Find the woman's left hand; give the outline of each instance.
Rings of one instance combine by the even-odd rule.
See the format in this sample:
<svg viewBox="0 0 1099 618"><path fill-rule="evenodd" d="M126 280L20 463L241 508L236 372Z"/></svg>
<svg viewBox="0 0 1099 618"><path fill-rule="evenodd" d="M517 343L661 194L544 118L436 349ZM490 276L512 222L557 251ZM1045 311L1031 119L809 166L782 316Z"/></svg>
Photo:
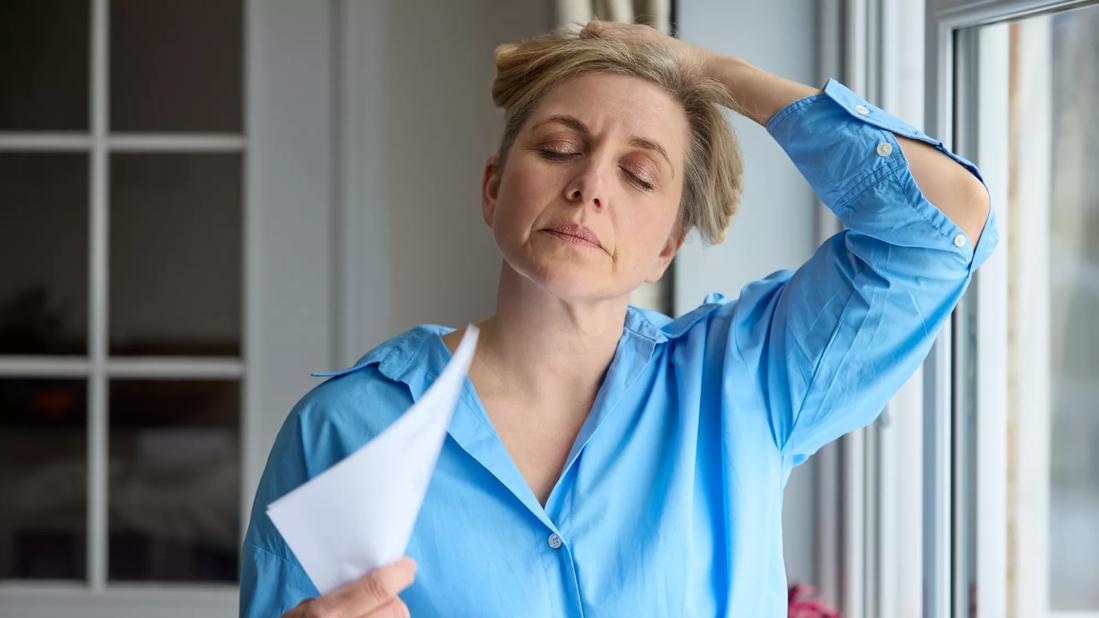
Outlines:
<svg viewBox="0 0 1099 618"><path fill-rule="evenodd" d="M685 42L665 34L647 25L594 20L587 23L580 33L580 38L621 38L625 40L641 41L663 47L679 61L701 76L709 76L711 63L721 56L705 48Z"/></svg>

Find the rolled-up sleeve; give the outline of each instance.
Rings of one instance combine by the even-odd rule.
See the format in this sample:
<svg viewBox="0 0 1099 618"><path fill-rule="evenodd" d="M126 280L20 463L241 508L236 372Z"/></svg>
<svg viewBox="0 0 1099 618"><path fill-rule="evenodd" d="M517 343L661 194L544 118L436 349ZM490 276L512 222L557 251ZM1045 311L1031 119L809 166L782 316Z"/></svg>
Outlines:
<svg viewBox="0 0 1099 618"><path fill-rule="evenodd" d="M919 190L897 140L898 135L925 141L952 158L984 183L976 166L945 148L943 144L864 100L836 80L829 80L822 92L790 103L773 116L766 127L827 207L841 219L846 229L830 238L796 271L781 271L746 286L737 302L726 305L731 349L741 370L749 371L769 420L776 445L790 466L799 464L824 445L850 431L870 424L927 355L936 334L968 286L975 269L987 259L999 239L991 209L976 245Z"/></svg>

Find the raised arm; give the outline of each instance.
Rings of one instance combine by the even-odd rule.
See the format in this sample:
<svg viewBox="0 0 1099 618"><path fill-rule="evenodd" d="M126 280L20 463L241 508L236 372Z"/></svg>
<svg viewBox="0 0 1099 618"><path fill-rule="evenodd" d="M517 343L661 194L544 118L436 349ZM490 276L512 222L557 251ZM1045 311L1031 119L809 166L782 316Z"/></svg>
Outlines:
<svg viewBox="0 0 1099 618"><path fill-rule="evenodd" d="M701 74L724 84L731 109L756 121L777 141L820 199L843 222L845 229L829 238L796 270L781 270L744 287L738 298L708 297L707 355L723 365L719 376L723 414L737 415L758 408L767 418L775 445L787 466L798 465L825 444L853 430L867 426L925 358L937 334L971 281L974 270L987 260L998 239L988 195L977 168L941 143L874 105L833 79L819 90L767 73L739 59L720 56L643 27L597 22L589 35L634 37L664 47Z"/></svg>
<svg viewBox="0 0 1099 618"><path fill-rule="evenodd" d="M705 48L672 38L648 26L595 20L588 23L581 32L581 36L604 36L638 40L664 47L682 62L692 67L703 76L720 82L730 94L735 111L766 127L778 111L795 101L821 92L816 88L769 73L740 58L722 55ZM962 230L971 246L976 245L990 210L988 193L979 179L942 151L924 141L897 134L897 141L908 163L912 176L924 196ZM865 114L872 113L868 105Z"/></svg>
<svg viewBox="0 0 1099 618"><path fill-rule="evenodd" d="M971 244L977 243L990 208L987 191L975 176L944 153L924 142L898 135L898 141L917 185L930 202L945 214L963 230ZM739 112L765 127L769 121L780 109L797 100L821 92L815 88L769 73L750 64L742 59L705 52L703 62L703 73L721 82L739 104Z"/></svg>

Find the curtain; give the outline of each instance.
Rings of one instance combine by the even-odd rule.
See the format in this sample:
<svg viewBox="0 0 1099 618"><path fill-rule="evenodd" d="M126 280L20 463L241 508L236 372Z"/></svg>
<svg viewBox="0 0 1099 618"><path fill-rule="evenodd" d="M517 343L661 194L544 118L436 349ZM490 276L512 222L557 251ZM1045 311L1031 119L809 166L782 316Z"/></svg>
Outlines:
<svg viewBox="0 0 1099 618"><path fill-rule="evenodd" d="M557 0L556 5L557 25L562 26L574 26L578 28L592 19L646 24L664 33L671 33L671 0Z"/></svg>

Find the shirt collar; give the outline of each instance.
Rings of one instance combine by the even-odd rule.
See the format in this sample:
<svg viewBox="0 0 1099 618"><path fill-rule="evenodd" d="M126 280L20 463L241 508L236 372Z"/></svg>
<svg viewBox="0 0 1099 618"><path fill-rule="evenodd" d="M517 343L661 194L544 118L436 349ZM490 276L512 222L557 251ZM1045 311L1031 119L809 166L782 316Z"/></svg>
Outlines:
<svg viewBox="0 0 1099 618"><path fill-rule="evenodd" d="M658 344L680 335L716 305L710 304L699 308L676 320L654 311L629 306L614 359L608 369L590 414L579 431L565 464L564 475L606 415L612 412L618 402L654 356ZM414 401L418 401L450 360L450 352L439 337L456 329L436 324L421 324L380 344L365 355L353 366L336 372L313 372L314 376L339 377L376 363L379 372L388 379L406 384ZM540 505L494 432L487 417L474 400L473 388L464 387L461 396L467 403L456 408L447 432L455 442L501 482L537 517L552 529L557 530L549 512L557 512L562 496L555 490L547 504L548 512Z"/></svg>
<svg viewBox="0 0 1099 618"><path fill-rule="evenodd" d="M379 373L392 380L403 382L409 386L414 399L418 399L449 360L449 352L438 339L456 328L425 322L379 344L351 366L340 370L328 372L319 371L310 373L316 377L338 377L377 363ZM656 311L628 305L623 334L644 339L655 345L677 338L724 301L724 295L715 292L708 295L701 306L679 318L673 319Z"/></svg>

